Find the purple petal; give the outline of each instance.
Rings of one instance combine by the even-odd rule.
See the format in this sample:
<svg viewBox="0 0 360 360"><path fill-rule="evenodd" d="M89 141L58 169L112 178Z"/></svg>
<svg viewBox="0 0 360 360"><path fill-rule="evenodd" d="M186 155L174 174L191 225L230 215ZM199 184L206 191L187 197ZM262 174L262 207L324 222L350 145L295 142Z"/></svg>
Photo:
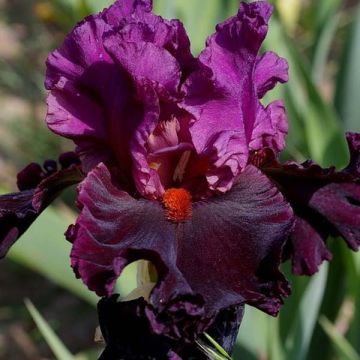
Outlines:
<svg viewBox="0 0 360 360"><path fill-rule="evenodd" d="M309 207L315 210L320 214L336 229L335 234L344 238L350 248L356 251L360 246L360 185L353 183L346 183L342 184L330 184L323 187L314 193L309 202Z"/></svg>
<svg viewBox="0 0 360 360"><path fill-rule="evenodd" d="M11 247L16 241L26 230L35 219L36 217L36 213L32 206L32 201L34 190L25 190L19 193L0 195L0 259L6 256L7 253Z"/></svg>
<svg viewBox="0 0 360 360"><path fill-rule="evenodd" d="M276 79L285 80L284 69L280 70L280 64L285 65L274 54L268 53L259 59L258 54L261 45L266 35L268 27L268 21L272 11L272 6L265 2L255 2L250 4L241 3L238 14L217 26L216 33L209 37L206 48L201 54L199 59L200 63L198 71L190 75L184 86L185 98L182 104L183 108L192 114L196 120L190 129L193 143L198 154L208 157L210 165L207 175L207 179L211 189L224 192L230 189L235 177L240 173L247 163L249 150L256 150L266 146L270 147L277 152L281 151L284 147L287 130L287 120L282 102L273 102L265 110L259 101L259 93L275 85ZM265 77L265 66L269 67L275 62L278 67Z"/></svg>
<svg viewBox="0 0 360 360"><path fill-rule="evenodd" d="M80 23L74 29L67 37L63 45L48 57L47 64L46 87L50 92L48 98L48 109L47 122L50 129L56 133L74 140L78 146L77 151L85 157L85 163L92 163L87 158L100 158L105 160L109 158L109 145L117 139L117 147L125 141L119 141L122 133L115 132L114 123L118 122L122 117L129 91L129 84L122 70L115 65L105 50L102 41L103 34L112 29L99 16L90 16Z"/></svg>
<svg viewBox="0 0 360 360"><path fill-rule="evenodd" d="M152 8L152 0L116 0L114 4L107 9L104 10L101 14L102 17L109 25L114 26L125 25L129 17L133 18L135 21L142 20L145 14L151 12Z"/></svg>
<svg viewBox="0 0 360 360"><path fill-rule="evenodd" d="M130 171L131 167L130 142L138 125L142 124L150 115L144 114L142 110L147 107L136 95L143 82L153 82L161 99L168 93L177 96L179 82L195 61L190 52L190 44L182 24L178 21L167 21L151 13L152 1L129 0L116 1L114 5L97 15L88 17L78 24L67 37L63 45L49 56L47 63L47 73L46 86L50 93L48 99L48 111L47 122L51 130L75 141L78 153L82 155L84 170L88 171L102 161L109 163L117 162L118 166L127 177L127 183L132 183Z"/></svg>
<svg viewBox="0 0 360 360"><path fill-rule="evenodd" d="M130 147L133 163L132 165L133 169L132 174L136 187L140 194L146 197L153 198L160 197L164 190L160 180L159 174L153 169L149 165L147 158L148 151L146 145L150 135L154 130L159 119L160 113L160 109L159 100L156 94L153 84L143 78L142 81L138 79L139 83L138 90L138 96L141 97L144 105L143 115L139 124L131 140Z"/></svg>
<svg viewBox="0 0 360 360"><path fill-rule="evenodd" d="M272 151L268 149L257 153L252 158L251 162L260 167L265 174L276 183L295 211L298 219L290 240L291 254L293 265L293 269L296 274L302 274L311 275L317 271L320 264L323 260L328 260L332 257L325 244L329 235L342 237L351 249L356 250L360 247L360 191L358 165L360 149L357 134L349 134L348 138L351 155L349 166L342 171L338 171L334 168L323 169L315 163L308 161L300 165L294 162L279 164Z"/></svg>
<svg viewBox="0 0 360 360"><path fill-rule="evenodd" d="M253 305L271 314L276 314L285 296L289 293L287 283L278 268L281 258L281 250L292 225L292 211L266 177L253 167L246 168L231 191L224 195L193 204L193 214L190 220L178 224L167 220L165 210L158 201L136 200L117 188L105 166L100 164L82 183L79 194L79 200L82 210L75 227L68 235L74 244L71 255L72 265L77 273L89 287L100 295L111 295L117 277L128 263L141 258L151 260L159 272L160 281L152 292L150 302L154 309L146 311L154 331L175 338L181 337L190 338L192 334L201 333L209 325L209 321L222 309L245 303Z"/></svg>
<svg viewBox="0 0 360 360"><path fill-rule="evenodd" d="M349 148L350 154L350 161L349 165L346 169L346 171L354 175L355 176L360 178L360 134L356 133L347 133L346 136Z"/></svg>
<svg viewBox="0 0 360 360"><path fill-rule="evenodd" d="M324 260L330 261L333 257L327 248L322 237L310 224L298 216L293 230L289 242L290 249L288 251L292 257L292 269L293 273L311 275L317 272L319 267Z"/></svg>
<svg viewBox="0 0 360 360"><path fill-rule="evenodd" d="M251 141L249 145L250 150L257 151L267 147L269 147L277 153L281 152L285 147L285 141L288 131L288 123L286 115L285 107L282 101L276 100L268 105L264 110L260 104L257 118L255 122Z"/></svg>
<svg viewBox="0 0 360 360"><path fill-rule="evenodd" d="M81 181L83 176L79 166L74 163L69 163L69 167L47 175L43 170L38 178L38 184L34 183L34 168L36 175L41 167L31 164L19 173L18 182L21 191L17 193L2 195L0 197L0 259L4 257L15 242L22 235L41 213L64 189ZM29 188L30 184L35 187Z"/></svg>
<svg viewBox="0 0 360 360"><path fill-rule="evenodd" d="M116 62L127 71L133 79L146 79L159 84L170 93L176 93L180 80L181 73L179 65L175 58L166 50L159 47L149 42L127 42L121 34L117 33L106 37L104 44L107 50Z"/></svg>
<svg viewBox="0 0 360 360"><path fill-rule="evenodd" d="M258 101L254 82L253 78L253 74L258 52L267 32L269 19L272 11L272 6L265 2L256 2L251 4L241 3L238 15L217 26L217 31L207 41L207 46L200 56L200 61L212 70L214 79L218 85L226 89L228 93L235 97L238 104L238 115L236 120L232 119L234 128L243 126L247 140L250 140L251 135L256 116ZM223 130L223 128L215 128L212 133Z"/></svg>
<svg viewBox="0 0 360 360"><path fill-rule="evenodd" d="M288 64L285 59L280 57L276 54L272 52L265 52L262 56L258 58L256 66L255 75L255 79L257 90L257 94L259 98L263 98L266 93L275 87L277 83L284 83L288 81Z"/></svg>
<svg viewBox="0 0 360 360"><path fill-rule="evenodd" d="M39 164L35 163L32 163L27 166L21 171L17 174L17 184L18 188L20 191L29 190L35 188L41 181L44 177L44 172L42 168Z"/></svg>
<svg viewBox="0 0 360 360"><path fill-rule="evenodd" d="M151 12L152 8L151 2L133 2L126 4L126 7L118 2L104 12L103 17L106 21L109 24L116 30L115 33L119 35L123 41L136 43L141 42L151 43L159 48L166 49L179 63L183 71L188 71L194 66L195 60L190 51L190 42L183 25L179 20L167 20L155 15Z"/></svg>

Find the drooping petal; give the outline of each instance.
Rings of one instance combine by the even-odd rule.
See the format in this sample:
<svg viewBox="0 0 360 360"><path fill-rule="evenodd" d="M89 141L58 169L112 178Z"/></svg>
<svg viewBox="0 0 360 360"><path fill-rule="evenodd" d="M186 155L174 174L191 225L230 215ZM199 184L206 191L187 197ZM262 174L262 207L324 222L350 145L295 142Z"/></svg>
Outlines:
<svg viewBox="0 0 360 360"><path fill-rule="evenodd" d="M106 342L106 347L100 358L104 360L133 359L182 360L194 359L201 360L205 360L209 358L202 353L196 343L187 343L181 340L174 341L164 336L155 334L152 330L149 321L146 316L145 311L147 304L142 297L135 300L122 302L118 302L118 295L114 295L108 298L102 298L98 304L98 312L100 325L102 333ZM239 325L241 321L243 312L243 308L237 309L231 308L221 312L207 332L230 354L233 349Z"/></svg>
<svg viewBox="0 0 360 360"><path fill-rule="evenodd" d="M346 136L349 148L350 154L350 162L348 166L345 170L356 177L360 178L360 134L358 133L347 133Z"/></svg>
<svg viewBox="0 0 360 360"><path fill-rule="evenodd" d="M257 94L260 99L269 91L275 87L277 83L284 83L288 81L288 64L286 59L280 57L276 54L272 52L265 52L262 56L258 58L255 71L255 79L257 91Z"/></svg>
<svg viewBox="0 0 360 360"><path fill-rule="evenodd" d="M332 259L332 255L325 245L323 238L310 224L300 217L297 217L294 228L285 250L286 256L291 257L292 263L292 271L296 274L304 274L311 275L317 272L319 267L325 260L329 261Z"/></svg>
<svg viewBox="0 0 360 360"><path fill-rule="evenodd" d="M130 262L143 258L151 261L158 270L160 281L152 292L149 303L153 306L146 311L154 332L174 338L191 338L194 334L203 332L220 310L236 305L247 303L258 307L271 314L276 314L289 291L286 281L278 269L282 247L292 226L292 210L263 174L251 166L242 173L233 189L227 194L202 201L193 204L192 217L183 223L175 223L167 219L165 210L158 201L136 200L116 187L107 168L100 164L82 183L79 194L79 200L82 210L77 222L67 235L74 244L71 255L75 271L89 287L100 295L110 295L116 280L124 267Z"/></svg>
<svg viewBox="0 0 360 360"><path fill-rule="evenodd" d="M19 173L18 181L20 192L0 196L0 258L4 257L15 242L22 235L41 213L64 189L81 181L83 177L83 175L78 164L78 159L74 157L74 163L67 162L67 166L58 171L46 172L46 169L42 170L40 165L31 164ZM34 182L35 178L34 174L36 174L38 183ZM49 166L49 161L44 164Z"/></svg>
<svg viewBox="0 0 360 360"><path fill-rule="evenodd" d="M150 325L145 315L146 302L141 298L136 300L124 302L118 302L118 295L114 295L109 298L103 298L98 305L98 312L100 325L102 333L106 342L106 347L99 359L99 360L136 359L153 359L166 360L171 359L171 346L170 339L155 334L151 332Z"/></svg>
<svg viewBox="0 0 360 360"><path fill-rule="evenodd" d="M258 152L252 160L270 179L274 181L292 206L298 219L290 240L291 255L293 263L293 269L296 274L302 274L311 275L316 272L322 261L331 259L331 255L325 244L329 235L342 237L351 249L356 250L360 247L360 181L358 163L360 148L357 134L347 134L351 156L350 163L343 171L338 171L334 168L323 169L315 163L308 161L300 165L294 162L280 164L275 157L273 152L269 149Z"/></svg>

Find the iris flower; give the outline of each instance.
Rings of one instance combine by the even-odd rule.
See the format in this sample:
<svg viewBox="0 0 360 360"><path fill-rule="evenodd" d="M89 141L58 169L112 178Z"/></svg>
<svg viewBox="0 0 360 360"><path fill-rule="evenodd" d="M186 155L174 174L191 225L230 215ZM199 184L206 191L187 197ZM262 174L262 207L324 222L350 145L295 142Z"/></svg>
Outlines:
<svg viewBox="0 0 360 360"><path fill-rule="evenodd" d="M288 125L284 104L280 99L264 106L261 100L268 91L288 80L288 62L272 52L258 53L267 32L272 6L266 2L241 3L237 14L217 26L197 59L191 54L190 43L182 23L177 20L166 20L153 14L151 0L119 0L99 14L87 17L74 28L61 46L48 56L45 86L48 91L46 124L56 134L73 140L82 163L73 155L65 154L66 164L57 172L53 161L51 172L33 164L19 175L19 192L0 197L0 249L2 256L39 214L63 188L79 182L77 202L80 212L75 224L69 227L65 237L72 242L71 262L76 275L93 291L105 298L99 306L105 337L112 352L117 331L108 312L139 320L139 326L153 339L162 339L168 357L178 356L172 342L178 340L190 344L204 332L217 328L220 315L229 310L233 313L232 333L238 329L244 304L253 305L271 315L276 315L291 289L279 267L282 262L290 257L295 274L314 274L322 261L332 258L325 242L329 235L341 236L352 250L360 246L360 135L348 134L351 157L349 166L342 170L324 169L310 161L303 164L279 162L279 154L284 149ZM111 297L117 279L126 265L139 259L149 260L158 273L156 283L144 302L140 300L120 305ZM230 350L234 341L221 335L216 337ZM129 347L118 347L117 351L126 352ZM106 328L114 329L109 335Z"/></svg>

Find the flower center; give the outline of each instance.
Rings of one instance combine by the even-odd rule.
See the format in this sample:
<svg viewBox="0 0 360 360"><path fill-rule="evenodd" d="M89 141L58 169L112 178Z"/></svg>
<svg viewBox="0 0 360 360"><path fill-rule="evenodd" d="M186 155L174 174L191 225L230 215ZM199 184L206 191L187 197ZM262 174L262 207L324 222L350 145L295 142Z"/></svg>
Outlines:
<svg viewBox="0 0 360 360"><path fill-rule="evenodd" d="M191 195L188 191L182 188L171 188L166 190L163 196L162 200L164 205L166 209L166 215L168 219L176 222L180 222L185 220L192 216L192 210Z"/></svg>

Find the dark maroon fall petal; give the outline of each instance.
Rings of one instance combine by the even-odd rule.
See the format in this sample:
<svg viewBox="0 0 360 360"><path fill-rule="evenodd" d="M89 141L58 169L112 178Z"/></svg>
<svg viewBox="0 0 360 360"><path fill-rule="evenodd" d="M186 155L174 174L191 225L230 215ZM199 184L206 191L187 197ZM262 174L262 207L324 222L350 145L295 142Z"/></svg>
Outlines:
<svg viewBox="0 0 360 360"><path fill-rule="evenodd" d="M83 175L80 169L79 160L73 153L67 153L64 157L68 157L67 163L68 167L55 172L54 173L56 162L45 161L44 170L37 164L31 164L19 173L18 178L18 184L20 192L0 196L0 258L4 257L15 242L22 235L41 213L64 189L81 181L83 177ZM68 160L72 157L73 161Z"/></svg>
<svg viewBox="0 0 360 360"><path fill-rule="evenodd" d="M99 360L117 360L121 359L134 360L142 359L171 360L205 360L209 358L200 351L198 346L195 342L187 343L181 340L177 341L172 340L162 335L158 335L153 332L145 312L147 304L143 298L139 298L135 300L120 302L118 295L113 295L108 298L102 298L98 304L98 313L101 331L106 343L106 346ZM219 314L212 325L208 330L208 334L216 341L231 355L243 313L243 307L226 309Z"/></svg>
<svg viewBox="0 0 360 360"><path fill-rule="evenodd" d="M146 301L142 298L132 301L122 302L118 302L118 295L114 295L109 298L102 298L98 304L98 313L100 326L102 334L106 343L106 347L98 360L115 360L124 359L133 360L142 359L146 360L148 359L169 360L172 352L170 340L163 336L152 333L149 322L145 315Z"/></svg>
<svg viewBox="0 0 360 360"><path fill-rule="evenodd" d="M348 166L345 170L350 173L359 178L360 178L360 134L358 133L350 133L350 132L346 134L346 136L350 153L350 162Z"/></svg>
<svg viewBox="0 0 360 360"><path fill-rule="evenodd" d="M322 236L310 224L300 217L297 217L293 231L285 249L285 258L290 257L291 255L293 273L298 274L313 274L317 272L319 267L324 260L330 261L333 257L327 248Z"/></svg>
<svg viewBox="0 0 360 360"><path fill-rule="evenodd" d="M360 134L350 133L347 136L351 158L349 164L343 171L337 171L334 167L325 169L310 161L300 164L289 162L281 165L270 148L253 154L251 162L260 168L270 179L276 183L279 189L290 203L297 217L296 224L286 247L286 255L292 258L293 270L295 274L311 275L315 273L322 262L331 259L331 255L326 246L326 240L330 235L342 237L351 249L358 250L360 243L360 173L359 168L360 160Z"/></svg>
<svg viewBox="0 0 360 360"><path fill-rule="evenodd" d="M74 270L90 288L100 295L111 295L116 279L127 264L138 259L149 259L158 270L160 281L150 295L150 305L146 312L154 332L174 338L191 338L196 334L202 333L211 323L212 319L224 308L246 303L253 305L273 315L277 313L285 297L289 294L288 284L278 268L281 260L282 247L291 229L293 221L292 211L274 186L253 165L246 168L230 192L193 204L192 218L181 223L175 223L167 220L165 210L158 201L136 200L116 187L107 168L102 164L88 174L81 186L78 200L82 210L76 224L68 234L73 244L71 256Z"/></svg>

